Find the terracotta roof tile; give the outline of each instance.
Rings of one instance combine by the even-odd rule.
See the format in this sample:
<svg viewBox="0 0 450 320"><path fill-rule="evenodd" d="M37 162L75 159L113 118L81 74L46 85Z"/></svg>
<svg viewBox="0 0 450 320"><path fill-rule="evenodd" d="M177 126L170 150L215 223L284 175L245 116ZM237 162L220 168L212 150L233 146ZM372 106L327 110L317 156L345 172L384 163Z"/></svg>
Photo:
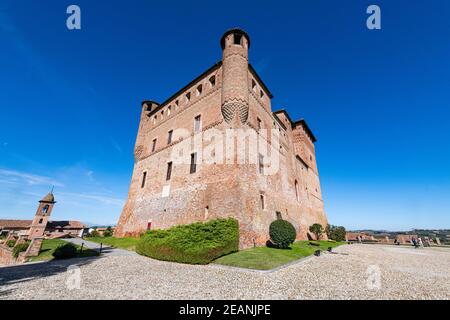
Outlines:
<svg viewBox="0 0 450 320"><path fill-rule="evenodd" d="M21 228L25 229L30 227L32 223L32 220L20 220L4 219L0 219L0 228L6 228L4 229L13 228Z"/></svg>

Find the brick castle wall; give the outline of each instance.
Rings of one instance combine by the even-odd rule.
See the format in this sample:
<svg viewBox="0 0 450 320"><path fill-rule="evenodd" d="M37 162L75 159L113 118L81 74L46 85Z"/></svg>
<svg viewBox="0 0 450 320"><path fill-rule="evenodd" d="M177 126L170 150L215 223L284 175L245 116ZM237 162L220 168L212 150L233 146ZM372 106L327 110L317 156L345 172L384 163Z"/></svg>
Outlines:
<svg viewBox="0 0 450 320"><path fill-rule="evenodd" d="M240 223L241 248L264 244L268 239L268 229L271 222L277 218L277 212L296 227L299 239L306 239L309 226L316 222L326 226L327 221L324 210L316 161L313 138L301 123L293 123L285 112L272 113L270 94L253 69L248 64L247 55L249 43L244 35L239 46L232 41L235 34L231 33L225 37L222 63L216 65L164 104L158 105L151 102L143 104L140 125L135 148L135 163L128 198L118 223L115 235L120 237L139 234L146 231L148 222L152 222L152 228L168 228L172 226L223 217L235 217ZM225 136L229 128L258 132L258 127L269 130L268 140L279 160L279 168L271 175L260 174L258 163L245 164L212 162L198 164L196 172L191 175L189 161L190 152L200 151L216 154L207 148L212 145L207 138L192 148L190 140L194 135L195 119L201 115L201 132L208 134L212 132ZM167 163L173 159L175 151L184 150L187 161L182 164L173 164L171 179L166 181ZM279 144L271 141L270 130L279 132ZM168 144L168 134L173 129L172 142ZM261 202L261 195L264 200L264 209ZM146 177L143 185L144 171Z"/></svg>

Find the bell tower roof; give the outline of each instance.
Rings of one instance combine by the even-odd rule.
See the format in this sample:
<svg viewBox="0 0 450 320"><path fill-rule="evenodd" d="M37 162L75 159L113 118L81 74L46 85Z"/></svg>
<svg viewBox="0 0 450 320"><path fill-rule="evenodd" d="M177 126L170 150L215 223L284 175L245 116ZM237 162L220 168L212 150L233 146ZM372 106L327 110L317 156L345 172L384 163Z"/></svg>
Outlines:
<svg viewBox="0 0 450 320"><path fill-rule="evenodd" d="M54 196L52 192L49 192L46 196L42 198L39 202L42 202L55 203L55 199Z"/></svg>

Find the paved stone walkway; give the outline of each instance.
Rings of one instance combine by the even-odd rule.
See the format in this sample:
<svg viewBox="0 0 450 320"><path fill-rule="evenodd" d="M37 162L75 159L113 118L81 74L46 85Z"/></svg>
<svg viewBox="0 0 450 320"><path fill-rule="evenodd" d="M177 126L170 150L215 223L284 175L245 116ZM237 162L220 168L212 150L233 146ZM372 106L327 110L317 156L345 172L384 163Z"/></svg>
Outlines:
<svg viewBox="0 0 450 320"><path fill-rule="evenodd" d="M406 247L358 244L340 246L335 250L338 254L324 254L270 273L228 268L217 265L188 265L158 261L137 255L109 255L97 257L0 268L0 299L256 299L450 299L450 248L429 248L417 249Z"/></svg>

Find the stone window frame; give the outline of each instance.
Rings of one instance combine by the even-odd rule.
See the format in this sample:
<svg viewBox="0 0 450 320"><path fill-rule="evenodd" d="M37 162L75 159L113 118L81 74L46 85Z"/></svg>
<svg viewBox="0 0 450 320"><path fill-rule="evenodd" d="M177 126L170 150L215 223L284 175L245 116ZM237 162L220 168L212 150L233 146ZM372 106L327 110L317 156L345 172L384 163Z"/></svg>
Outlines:
<svg viewBox="0 0 450 320"><path fill-rule="evenodd" d="M173 141L173 134L174 130L172 129L168 131L168 136L167 145L170 145Z"/></svg>
<svg viewBox="0 0 450 320"><path fill-rule="evenodd" d="M258 130L261 130L263 126L262 125L262 121L258 116L257 118L257 126Z"/></svg>
<svg viewBox="0 0 450 320"><path fill-rule="evenodd" d="M199 113L195 115L194 120L194 133L198 133L202 131L202 117L203 119L202 113ZM197 130L196 126L197 122L197 118L201 119L199 121L199 127Z"/></svg>
<svg viewBox="0 0 450 320"><path fill-rule="evenodd" d="M166 181L170 181L171 179L173 168L173 163L174 162L171 161L167 162L167 168L166 177Z"/></svg>
<svg viewBox="0 0 450 320"><path fill-rule="evenodd" d="M264 174L264 154L263 156L260 152L258 155L258 164L259 174L265 175Z"/></svg>
<svg viewBox="0 0 450 320"><path fill-rule="evenodd" d="M50 206L47 204L43 206L41 212L42 210L42 214L44 215L48 213Z"/></svg>
<svg viewBox="0 0 450 320"><path fill-rule="evenodd" d="M283 212L279 211L274 212L276 213L276 219L278 220L282 220L283 218L282 217L282 213Z"/></svg>
<svg viewBox="0 0 450 320"><path fill-rule="evenodd" d="M203 84L201 83L197 85L196 88L196 96L198 97L202 95L203 91Z"/></svg>
<svg viewBox="0 0 450 320"><path fill-rule="evenodd" d="M210 89L211 88L214 88L215 87L217 82L216 80L216 76L215 74L211 76L210 76L208 80L209 84Z"/></svg>
<svg viewBox="0 0 450 320"><path fill-rule="evenodd" d="M260 206L261 210L265 211L266 209L267 211L266 202L266 194L265 196L264 192L260 192Z"/></svg>
<svg viewBox="0 0 450 320"><path fill-rule="evenodd" d="M243 38L244 38L242 34L235 34L237 33L233 34L233 39L232 44L234 45L243 46Z"/></svg>
<svg viewBox="0 0 450 320"><path fill-rule="evenodd" d="M197 171L197 152L192 152L190 156L190 174L195 174Z"/></svg>
<svg viewBox="0 0 450 320"><path fill-rule="evenodd" d="M255 79L252 78L251 81L251 87L253 91L253 92L257 92L257 81L256 83Z"/></svg>
<svg viewBox="0 0 450 320"><path fill-rule="evenodd" d="M147 171L144 171L142 175L141 185L141 189L143 189L145 187L147 175Z"/></svg>

